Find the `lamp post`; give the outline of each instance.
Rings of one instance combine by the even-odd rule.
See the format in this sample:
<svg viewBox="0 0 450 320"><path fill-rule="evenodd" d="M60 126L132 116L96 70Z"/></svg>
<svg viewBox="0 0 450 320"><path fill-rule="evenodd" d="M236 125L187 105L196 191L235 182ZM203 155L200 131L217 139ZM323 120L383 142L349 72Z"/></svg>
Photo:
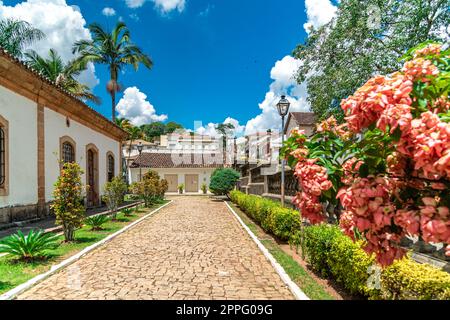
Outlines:
<svg viewBox="0 0 450 320"><path fill-rule="evenodd" d="M139 182L141 182L142 178L142 172L141 163L142 159L141 158L141 154L143 150L143 146L144 147L140 141L137 147L139 154Z"/></svg>
<svg viewBox="0 0 450 320"><path fill-rule="evenodd" d="M278 112L281 117L282 121L282 131L281 129L282 137L282 146L284 143L284 133L285 117L288 113L290 105L290 102L287 100L285 95L282 95L280 100L277 105ZM285 161L284 157L281 161L281 204L284 208L285 202Z"/></svg>

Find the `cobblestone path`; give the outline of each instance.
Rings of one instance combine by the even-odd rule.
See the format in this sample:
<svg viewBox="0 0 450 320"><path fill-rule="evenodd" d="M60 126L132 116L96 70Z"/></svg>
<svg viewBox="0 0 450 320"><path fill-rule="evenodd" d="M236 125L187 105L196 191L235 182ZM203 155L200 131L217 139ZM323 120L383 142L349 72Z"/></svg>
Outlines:
<svg viewBox="0 0 450 320"><path fill-rule="evenodd" d="M57 273L20 295L18 299L293 299L292 294L266 259L223 202L212 200L206 197L173 197L173 202L155 214L106 244L91 252L73 264Z"/></svg>

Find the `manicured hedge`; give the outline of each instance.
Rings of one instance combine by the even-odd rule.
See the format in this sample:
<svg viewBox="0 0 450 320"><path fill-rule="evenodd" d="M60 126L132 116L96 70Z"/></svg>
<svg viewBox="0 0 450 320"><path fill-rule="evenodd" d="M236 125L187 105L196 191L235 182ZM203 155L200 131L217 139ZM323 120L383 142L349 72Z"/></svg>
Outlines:
<svg viewBox="0 0 450 320"><path fill-rule="evenodd" d="M267 232L271 233L281 240L285 241L289 240L291 234L300 228L300 216L298 211L291 209L282 207L277 203L271 200L263 198L259 196L251 195L247 195L239 191L234 190L230 194L231 200L235 203L249 216L254 220Z"/></svg>
<svg viewBox="0 0 450 320"><path fill-rule="evenodd" d="M381 290L369 288L367 284L369 279L369 267L373 266L374 256L368 256L359 243L355 243L341 232L337 226L322 224L305 228L305 242L306 254L308 261L314 269L326 276L331 276L344 286L351 293L357 293L375 299L450 299L450 274L429 265L417 263L409 258L405 258L382 270L380 276Z"/></svg>
<svg viewBox="0 0 450 320"><path fill-rule="evenodd" d="M379 279L381 290L368 285L374 279L376 283L377 276L368 277L375 272L372 268L374 264L374 257L368 255L362 248L360 243L353 242L350 238L343 234L337 226L326 224L304 227L304 241L305 255L312 268L327 277L332 277L351 293L358 294L374 299L450 299L450 274L440 270L432 266L415 262L409 258L405 258L382 270ZM300 217L298 211L281 207L279 203L254 195L248 195L238 191L232 191L230 196L232 201L238 205L243 211L261 225L263 229L284 241L288 240L292 237L298 237L300 230Z"/></svg>

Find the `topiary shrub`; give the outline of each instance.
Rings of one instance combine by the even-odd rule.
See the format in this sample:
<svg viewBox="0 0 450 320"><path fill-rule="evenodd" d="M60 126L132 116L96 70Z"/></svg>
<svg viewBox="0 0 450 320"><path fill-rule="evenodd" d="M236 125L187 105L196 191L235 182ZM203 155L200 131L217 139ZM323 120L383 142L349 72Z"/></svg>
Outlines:
<svg viewBox="0 0 450 320"><path fill-rule="evenodd" d="M213 194L218 195L228 195L234 189L237 182L240 176L238 172L230 168L221 168L215 170L211 176L209 188Z"/></svg>

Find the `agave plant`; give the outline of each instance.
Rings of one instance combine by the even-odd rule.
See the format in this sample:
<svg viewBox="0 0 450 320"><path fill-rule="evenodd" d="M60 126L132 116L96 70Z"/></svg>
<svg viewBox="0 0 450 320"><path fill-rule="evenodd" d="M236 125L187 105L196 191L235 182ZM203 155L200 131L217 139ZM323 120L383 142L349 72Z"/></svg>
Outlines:
<svg viewBox="0 0 450 320"><path fill-rule="evenodd" d="M124 216L130 217L132 214L132 209L130 208L125 208L120 211L124 214Z"/></svg>
<svg viewBox="0 0 450 320"><path fill-rule="evenodd" d="M108 216L104 215L97 215L95 216L87 217L85 220L85 224L91 227L91 230L96 231L103 230L102 225L109 221L110 219Z"/></svg>
<svg viewBox="0 0 450 320"><path fill-rule="evenodd" d="M19 230L17 233L5 238L0 241L0 253L8 253L28 261L47 256L46 255L45 251L53 249L59 245L57 243L59 236L52 233L46 233L42 230L31 230L26 236Z"/></svg>

